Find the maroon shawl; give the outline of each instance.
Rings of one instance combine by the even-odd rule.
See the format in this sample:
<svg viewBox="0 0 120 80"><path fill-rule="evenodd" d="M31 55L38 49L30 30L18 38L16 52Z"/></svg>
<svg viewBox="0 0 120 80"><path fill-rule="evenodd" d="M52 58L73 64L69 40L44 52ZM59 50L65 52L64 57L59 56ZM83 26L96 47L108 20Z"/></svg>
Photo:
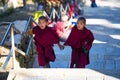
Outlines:
<svg viewBox="0 0 120 80"><path fill-rule="evenodd" d="M77 68L84 68L85 66L85 65L89 64L89 54L88 54L90 49L92 45L92 43L94 39L94 37L91 31L85 28L84 30L78 30L76 26L75 25L71 32L68 38L64 44L64 45L68 45L72 47L72 51L71 62L71 66L69 67L73 68L75 63L76 67ZM87 55L85 51L85 50L88 50Z"/></svg>
<svg viewBox="0 0 120 80"><path fill-rule="evenodd" d="M38 54L38 62L40 66L44 66L50 61L54 61L56 57L55 56L53 49L53 44L55 44L59 43L59 38L56 33L51 27L47 27L43 30L38 27L40 26L37 26L33 28L33 34L35 34L34 40L35 40L36 47Z"/></svg>

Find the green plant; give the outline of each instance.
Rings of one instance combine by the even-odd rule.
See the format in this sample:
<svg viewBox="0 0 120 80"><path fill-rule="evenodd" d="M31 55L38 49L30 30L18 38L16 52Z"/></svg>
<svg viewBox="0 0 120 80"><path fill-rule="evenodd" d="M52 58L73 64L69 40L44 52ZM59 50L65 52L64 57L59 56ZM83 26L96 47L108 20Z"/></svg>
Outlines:
<svg viewBox="0 0 120 80"><path fill-rule="evenodd" d="M19 53L16 53L16 58L20 65L20 67L25 68L31 68L33 64L34 60L33 53L32 54L32 50L31 48L28 54L29 55L24 56ZM28 44L29 40L29 36L25 36L27 37L23 37L21 40L21 44L17 47L20 49L25 52L26 52L27 48L29 43Z"/></svg>
<svg viewBox="0 0 120 80"><path fill-rule="evenodd" d="M4 18L4 17L8 16L14 12L14 8L10 7L12 8L10 8L1 14L0 13L0 18Z"/></svg>
<svg viewBox="0 0 120 80"><path fill-rule="evenodd" d="M7 72L0 72L0 80L7 80L7 78L9 73Z"/></svg>

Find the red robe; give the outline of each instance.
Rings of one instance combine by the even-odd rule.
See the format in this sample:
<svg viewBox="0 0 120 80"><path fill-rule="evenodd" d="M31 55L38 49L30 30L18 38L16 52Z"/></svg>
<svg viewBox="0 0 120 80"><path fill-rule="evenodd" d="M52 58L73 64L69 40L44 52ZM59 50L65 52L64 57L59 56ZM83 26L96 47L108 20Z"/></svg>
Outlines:
<svg viewBox="0 0 120 80"><path fill-rule="evenodd" d="M47 27L43 30L38 27L40 26L37 26L33 28L33 34L35 34L34 40L35 40L36 47L38 54L38 60L39 66L44 66L51 61L55 61L55 57L56 59L53 48L53 44L55 44L59 43L59 38L56 33L51 27Z"/></svg>
<svg viewBox="0 0 120 80"><path fill-rule="evenodd" d="M77 68L85 68L85 65L89 64L89 51L92 45L92 43L94 39L94 37L91 31L85 28L84 30L78 30L76 26L74 26L68 38L64 44L64 45L68 45L71 46L72 50L71 60L71 64L70 67L73 68L75 64L76 69Z"/></svg>

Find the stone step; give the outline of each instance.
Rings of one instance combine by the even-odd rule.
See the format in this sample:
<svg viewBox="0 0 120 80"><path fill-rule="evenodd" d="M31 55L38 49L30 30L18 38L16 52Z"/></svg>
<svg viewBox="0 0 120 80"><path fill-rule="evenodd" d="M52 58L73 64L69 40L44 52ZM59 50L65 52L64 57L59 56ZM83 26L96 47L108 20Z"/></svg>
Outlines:
<svg viewBox="0 0 120 80"><path fill-rule="evenodd" d="M91 69L55 69L57 68L51 69L38 69L32 68L34 69L23 69L11 70L9 73L8 79L6 80L120 80L120 78L115 77L113 76L107 75Z"/></svg>

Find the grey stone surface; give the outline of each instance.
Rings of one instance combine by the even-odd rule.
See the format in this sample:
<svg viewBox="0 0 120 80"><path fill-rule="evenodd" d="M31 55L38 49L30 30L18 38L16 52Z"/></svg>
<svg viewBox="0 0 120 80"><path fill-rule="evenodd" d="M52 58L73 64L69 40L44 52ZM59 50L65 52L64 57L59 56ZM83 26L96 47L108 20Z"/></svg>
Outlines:
<svg viewBox="0 0 120 80"><path fill-rule="evenodd" d="M116 63L116 69L120 69L120 60L117 60Z"/></svg>
<svg viewBox="0 0 120 80"><path fill-rule="evenodd" d="M104 76L107 76L94 70L88 69L78 69L80 70L76 69L39 69L33 68L35 69L23 69L11 70L7 80L12 80L14 77L14 80L19 80L17 79L22 80L93 80L93 78L97 80L104 80Z"/></svg>
<svg viewBox="0 0 120 80"><path fill-rule="evenodd" d="M106 60L105 69L109 69L107 70L111 69L115 69L115 61L113 60Z"/></svg>
<svg viewBox="0 0 120 80"><path fill-rule="evenodd" d="M113 77L109 76L105 76L104 80L120 80L120 79Z"/></svg>

